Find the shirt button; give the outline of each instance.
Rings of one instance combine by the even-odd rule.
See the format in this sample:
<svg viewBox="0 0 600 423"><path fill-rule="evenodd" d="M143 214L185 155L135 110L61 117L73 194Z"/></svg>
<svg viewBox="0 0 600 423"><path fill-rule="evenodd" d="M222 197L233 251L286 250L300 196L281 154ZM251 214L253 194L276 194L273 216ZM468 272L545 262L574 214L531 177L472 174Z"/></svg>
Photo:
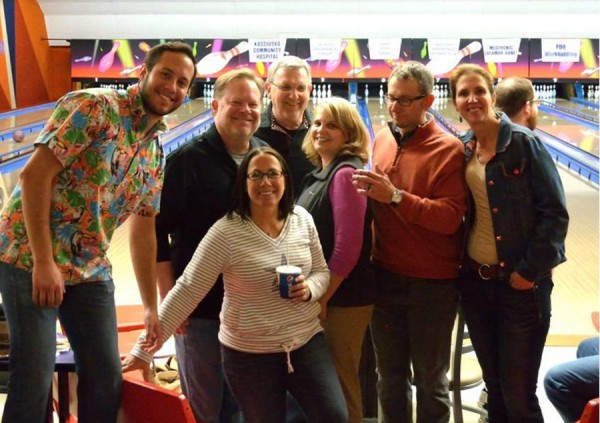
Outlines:
<svg viewBox="0 0 600 423"><path fill-rule="evenodd" d="M513 172L514 175L518 175L520 174L520 170L518 169L514 169Z"/></svg>
<svg viewBox="0 0 600 423"><path fill-rule="evenodd" d="M491 181L488 181L488 186L493 186L494 185L494 181L493 180L489 180Z"/></svg>
<svg viewBox="0 0 600 423"><path fill-rule="evenodd" d="M496 236L496 240L498 241L502 241L503 237L501 235L497 235L499 236Z"/></svg>
<svg viewBox="0 0 600 423"><path fill-rule="evenodd" d="M499 264L500 267L504 268L506 265L507 264L503 261L500 261Z"/></svg>
<svg viewBox="0 0 600 423"><path fill-rule="evenodd" d="M499 209L495 207L495 208L492 209L492 213L497 214L499 211Z"/></svg>

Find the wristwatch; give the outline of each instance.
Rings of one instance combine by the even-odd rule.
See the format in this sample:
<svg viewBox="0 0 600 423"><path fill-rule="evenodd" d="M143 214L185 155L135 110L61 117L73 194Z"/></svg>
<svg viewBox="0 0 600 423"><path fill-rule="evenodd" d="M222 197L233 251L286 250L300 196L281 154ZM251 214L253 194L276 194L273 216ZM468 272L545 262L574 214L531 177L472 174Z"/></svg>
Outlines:
<svg viewBox="0 0 600 423"><path fill-rule="evenodd" d="M391 202L390 203L393 207L397 207L400 203L402 201L403 191L399 189L396 189L392 194Z"/></svg>

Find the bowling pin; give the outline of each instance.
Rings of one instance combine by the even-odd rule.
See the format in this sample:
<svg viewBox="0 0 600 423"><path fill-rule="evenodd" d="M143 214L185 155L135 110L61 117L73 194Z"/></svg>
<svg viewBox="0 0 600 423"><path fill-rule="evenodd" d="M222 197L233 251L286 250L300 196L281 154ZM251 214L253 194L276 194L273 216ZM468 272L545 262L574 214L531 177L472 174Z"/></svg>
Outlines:
<svg viewBox="0 0 600 423"><path fill-rule="evenodd" d="M249 50L249 42L243 41L231 49L224 52L214 52L207 55L200 60L197 64L197 71L199 75L210 75L218 72L225 68L232 58Z"/></svg>
<svg viewBox="0 0 600 423"><path fill-rule="evenodd" d="M115 41L110 51L103 56L100 61L99 64L98 68L99 72L103 73L107 71L113 64L116 51L120 46L120 43L117 41Z"/></svg>
<svg viewBox="0 0 600 423"><path fill-rule="evenodd" d="M332 93L331 84L328 84L327 93L327 97L330 98L332 97Z"/></svg>
<svg viewBox="0 0 600 423"><path fill-rule="evenodd" d="M365 84L365 88L364 93L365 100L367 100L368 102L369 94L368 84Z"/></svg>
<svg viewBox="0 0 600 423"><path fill-rule="evenodd" d="M450 71L466 56L479 52L482 47L481 43L477 41L474 41L462 49L452 56L441 57L430 60L426 67L430 70L433 75L443 75Z"/></svg>

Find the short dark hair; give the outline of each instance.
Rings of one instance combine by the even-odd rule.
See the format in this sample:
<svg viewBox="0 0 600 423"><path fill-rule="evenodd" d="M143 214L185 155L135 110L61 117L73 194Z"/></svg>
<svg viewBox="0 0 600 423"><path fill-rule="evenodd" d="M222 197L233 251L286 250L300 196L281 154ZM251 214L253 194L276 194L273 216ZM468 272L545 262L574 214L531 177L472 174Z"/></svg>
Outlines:
<svg viewBox="0 0 600 423"><path fill-rule="evenodd" d="M293 211L294 205L294 195L290 169L284 158L276 151L270 147L260 147L250 150L243 160L239 167L234 189L234 203L227 215L231 219L234 213L239 214L243 220L249 219L250 215L250 201L247 189L247 177L249 165L252 159L258 155L267 154L274 156L279 162L281 166L285 180L285 188L284 193L278 205L279 211L278 218L285 219Z"/></svg>
<svg viewBox="0 0 600 423"><path fill-rule="evenodd" d="M525 78L517 77L512 77L502 80L496 87L496 107L507 114L509 118L512 118L518 114L528 101L533 101L535 98L535 93L531 81Z"/></svg>
<svg viewBox="0 0 600 423"><path fill-rule="evenodd" d="M190 88L194 82L197 71L195 59L192 47L185 43L177 41L173 41L156 45L148 51L144 62L147 72L150 73L155 65L159 62L164 52L169 52L182 53L189 57L193 64L194 68L194 75L190 82Z"/></svg>

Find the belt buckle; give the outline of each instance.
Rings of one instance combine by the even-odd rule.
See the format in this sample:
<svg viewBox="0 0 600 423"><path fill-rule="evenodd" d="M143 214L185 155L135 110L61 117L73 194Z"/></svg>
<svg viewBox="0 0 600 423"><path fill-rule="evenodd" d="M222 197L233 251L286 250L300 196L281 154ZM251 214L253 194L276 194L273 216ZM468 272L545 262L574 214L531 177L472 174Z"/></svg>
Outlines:
<svg viewBox="0 0 600 423"><path fill-rule="evenodd" d="M480 264L477 271L479 276L482 280L489 280L493 278L490 276L492 267L488 264ZM485 272L489 276L484 275Z"/></svg>

